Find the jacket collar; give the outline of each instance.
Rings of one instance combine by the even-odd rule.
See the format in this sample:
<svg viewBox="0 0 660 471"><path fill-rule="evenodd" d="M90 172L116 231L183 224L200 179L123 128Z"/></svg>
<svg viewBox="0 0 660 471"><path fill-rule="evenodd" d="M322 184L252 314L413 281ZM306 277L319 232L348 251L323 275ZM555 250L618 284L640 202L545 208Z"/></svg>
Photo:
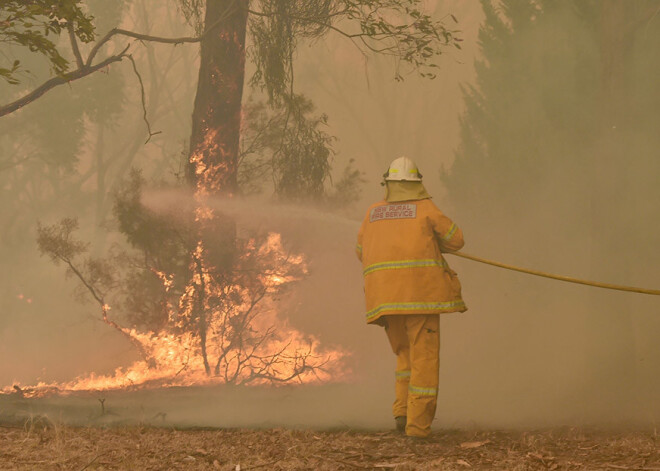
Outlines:
<svg viewBox="0 0 660 471"><path fill-rule="evenodd" d="M385 200L388 202L394 202L420 200L431 198L424 186L422 182L410 181L386 181L386 191Z"/></svg>

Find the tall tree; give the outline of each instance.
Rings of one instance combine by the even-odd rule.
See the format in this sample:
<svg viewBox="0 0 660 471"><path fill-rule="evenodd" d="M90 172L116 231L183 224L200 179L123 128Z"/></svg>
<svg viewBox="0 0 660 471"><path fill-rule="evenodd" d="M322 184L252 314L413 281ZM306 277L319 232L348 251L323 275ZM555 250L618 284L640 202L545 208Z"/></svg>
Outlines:
<svg viewBox="0 0 660 471"><path fill-rule="evenodd" d="M383 2L328 0L282 2L270 0L251 1L219 0L203 2L182 0L184 11L207 30L218 24L213 34L206 37L202 43L202 59L193 122L189 174L226 187L225 193L236 192L243 80L246 60L245 37L248 30L253 46L249 55L257 70L249 82L265 91L272 108L286 110L285 126L298 127L298 133L312 137L317 136L304 118L304 101L296 97L294 92L293 59L298 41L319 37L329 32L335 32L361 44L363 48L394 57L397 62L410 64L424 75L433 76L433 58L442 52L443 47L450 45L458 46L458 40L448 28L421 11L417 0L392 0ZM296 173L298 178L324 180L329 169L327 165L292 164L300 156L286 139L291 136L284 131L280 147L274 151L272 161L276 191L284 195L292 182L288 176ZM308 154L310 161L327 159L330 153L321 151ZM308 145L308 150L321 149L324 143L322 138L318 147ZM199 160L204 171L194 168ZM402 77L397 65L397 77ZM397 18L391 22L385 18Z"/></svg>
<svg viewBox="0 0 660 471"><path fill-rule="evenodd" d="M220 194L235 194L237 190L238 161L242 104L245 69L245 44L247 27L248 1L220 0L207 0L204 18L204 29L212 31L201 44L199 77L192 120L192 132L190 141L189 178L198 190ZM220 22L217 28L212 27Z"/></svg>

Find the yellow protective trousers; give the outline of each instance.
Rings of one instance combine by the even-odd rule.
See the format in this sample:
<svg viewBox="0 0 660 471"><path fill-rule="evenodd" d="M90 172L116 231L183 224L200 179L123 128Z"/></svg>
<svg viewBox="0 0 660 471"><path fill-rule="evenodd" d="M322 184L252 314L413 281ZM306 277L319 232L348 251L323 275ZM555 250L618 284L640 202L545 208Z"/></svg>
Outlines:
<svg viewBox="0 0 660 471"><path fill-rule="evenodd" d="M438 314L420 314L418 315L384 315L387 335L393 351L397 357L397 364L395 374L395 400L393 406L393 417L407 416L406 436L425 437L429 435L436 408L439 377L439 355L440 339Z"/></svg>

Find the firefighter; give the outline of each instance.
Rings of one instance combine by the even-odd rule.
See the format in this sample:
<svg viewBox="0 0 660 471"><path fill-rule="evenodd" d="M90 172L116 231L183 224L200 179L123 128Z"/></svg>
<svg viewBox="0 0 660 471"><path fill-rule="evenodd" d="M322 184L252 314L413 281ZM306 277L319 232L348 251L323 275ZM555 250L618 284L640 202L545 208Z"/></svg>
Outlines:
<svg viewBox="0 0 660 471"><path fill-rule="evenodd" d="M429 435L436 408L439 370L439 313L464 312L467 308L461 296L461 287L456 274L443 258L442 253L456 251L464 246L462 231L434 205L422 182L422 177L413 161L405 156L394 160L384 175L385 199L369 207L359 231L356 250L363 267L367 323L384 326L396 359L394 416L397 429L409 436L423 438Z"/></svg>

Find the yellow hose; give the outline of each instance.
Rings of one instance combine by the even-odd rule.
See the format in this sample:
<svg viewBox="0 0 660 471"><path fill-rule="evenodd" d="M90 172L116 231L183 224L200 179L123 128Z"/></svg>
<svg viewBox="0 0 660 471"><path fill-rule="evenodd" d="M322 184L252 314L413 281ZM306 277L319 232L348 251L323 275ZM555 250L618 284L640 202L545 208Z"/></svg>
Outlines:
<svg viewBox="0 0 660 471"><path fill-rule="evenodd" d="M552 274L534 270L527 269L485 259L464 253L460 252L449 252L449 254L486 264L506 269L543 277L562 281L592 286L606 289L623 291L654 295L660 295L660 290L647 289L613 284L597 282L579 279L566 276Z"/></svg>

